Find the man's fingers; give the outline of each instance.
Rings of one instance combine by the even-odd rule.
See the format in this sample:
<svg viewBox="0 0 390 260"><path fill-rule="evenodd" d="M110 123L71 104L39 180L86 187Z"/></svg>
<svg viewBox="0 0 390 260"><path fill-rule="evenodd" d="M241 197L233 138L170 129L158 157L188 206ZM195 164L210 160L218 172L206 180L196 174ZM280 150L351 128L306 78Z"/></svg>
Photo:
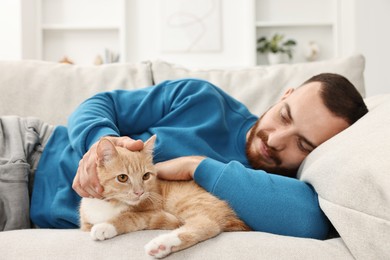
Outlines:
<svg viewBox="0 0 390 260"><path fill-rule="evenodd" d="M92 198L96 198L100 199L104 197L101 195L102 194L97 192L95 187L89 186L85 188L85 190L88 195L88 197Z"/></svg>
<svg viewBox="0 0 390 260"><path fill-rule="evenodd" d="M79 170L78 170L74 179L73 182L72 186L73 190L75 190L78 195L82 197L89 197L90 195L81 187L80 180L80 175Z"/></svg>
<svg viewBox="0 0 390 260"><path fill-rule="evenodd" d="M125 145L125 149L126 148L132 151L139 151L143 149L144 145L144 143L140 140L132 140L131 142L127 142Z"/></svg>
<svg viewBox="0 0 390 260"><path fill-rule="evenodd" d="M80 182L82 189L88 193L90 197L99 198L103 197L102 196L103 188L100 183L97 175L96 168L96 162L93 156L88 156L82 160L86 163L85 164L83 163L81 168L84 172L85 173L81 175Z"/></svg>
<svg viewBox="0 0 390 260"><path fill-rule="evenodd" d="M96 163L93 157L86 153L83 158L80 160L78 169L75 177L73 183L72 188L82 197L87 197L102 198L103 187L101 186L97 176L96 169Z"/></svg>
<svg viewBox="0 0 390 260"><path fill-rule="evenodd" d="M110 137L109 139L117 146L123 147L132 151L139 151L143 149L144 143L140 140L135 140L129 137L125 136L121 137Z"/></svg>

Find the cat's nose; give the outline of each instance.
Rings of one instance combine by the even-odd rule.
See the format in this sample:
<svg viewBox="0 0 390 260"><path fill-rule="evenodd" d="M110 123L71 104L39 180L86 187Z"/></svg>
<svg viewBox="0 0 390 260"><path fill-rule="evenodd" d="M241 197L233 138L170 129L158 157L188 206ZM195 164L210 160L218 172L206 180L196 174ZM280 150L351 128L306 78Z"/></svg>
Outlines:
<svg viewBox="0 0 390 260"><path fill-rule="evenodd" d="M134 191L134 194L138 196L139 197L145 192L142 190L138 190L140 191Z"/></svg>

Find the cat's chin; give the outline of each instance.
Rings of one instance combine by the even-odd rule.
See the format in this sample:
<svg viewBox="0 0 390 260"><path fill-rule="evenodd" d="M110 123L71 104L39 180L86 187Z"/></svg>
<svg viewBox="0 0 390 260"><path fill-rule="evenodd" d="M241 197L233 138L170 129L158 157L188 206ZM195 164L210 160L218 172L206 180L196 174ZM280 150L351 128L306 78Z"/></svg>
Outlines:
<svg viewBox="0 0 390 260"><path fill-rule="evenodd" d="M137 206L142 200L143 199L130 200L132 199L115 198L111 198L109 199L105 198L104 200L108 202L120 203L125 204L131 206Z"/></svg>
<svg viewBox="0 0 390 260"><path fill-rule="evenodd" d="M125 201L125 203L131 206L137 206L141 201L142 200L138 200L136 201Z"/></svg>
<svg viewBox="0 0 390 260"><path fill-rule="evenodd" d="M129 199L121 201L128 205L132 206L136 206L140 204L143 200L143 198L139 198L137 199Z"/></svg>

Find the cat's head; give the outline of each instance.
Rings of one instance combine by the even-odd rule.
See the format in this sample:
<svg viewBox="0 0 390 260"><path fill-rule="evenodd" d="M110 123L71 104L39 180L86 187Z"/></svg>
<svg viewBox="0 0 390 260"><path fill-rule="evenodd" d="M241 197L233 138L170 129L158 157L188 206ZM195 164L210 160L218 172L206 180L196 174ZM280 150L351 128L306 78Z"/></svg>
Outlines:
<svg viewBox="0 0 390 260"><path fill-rule="evenodd" d="M99 142L97 148L97 171L99 180L104 189L103 195L106 200L123 202L134 206L147 199L152 200L157 188L157 181L156 170L153 161L153 150L156 136L153 136L144 143L144 148L140 151L133 151L120 147L115 147L113 143L106 138L102 138Z"/></svg>

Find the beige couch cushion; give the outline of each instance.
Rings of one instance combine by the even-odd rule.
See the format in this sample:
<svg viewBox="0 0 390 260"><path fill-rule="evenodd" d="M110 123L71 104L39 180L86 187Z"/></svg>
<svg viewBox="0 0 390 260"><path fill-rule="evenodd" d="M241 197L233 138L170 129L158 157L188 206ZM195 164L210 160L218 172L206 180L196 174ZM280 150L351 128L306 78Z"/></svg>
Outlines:
<svg viewBox="0 0 390 260"><path fill-rule="evenodd" d="M356 259L390 259L390 159L389 155L390 147L390 94L366 99L370 112L355 124L319 147L307 157L300 169L301 179L310 183L314 186L319 195L320 206L337 230Z"/></svg>
<svg viewBox="0 0 390 260"><path fill-rule="evenodd" d="M252 113L259 115L261 114L279 99L287 88L296 87L312 76L324 72L330 72L342 74L350 80L356 87L363 96L365 94L363 73L365 61L362 55L357 55L349 57L324 61L308 63L292 64L285 64L270 66L261 66L248 68L236 69L221 68L217 69L192 69L162 61L157 61L153 62L153 77L155 84L165 80L190 77L208 80L220 87L233 96L248 106Z"/></svg>
<svg viewBox="0 0 390 260"><path fill-rule="evenodd" d="M0 64L0 88L1 92L0 99L0 115L34 116L52 124L65 124L67 118L80 102L98 92L120 88L125 89L129 89L148 86L152 85L151 68L150 62L131 64L113 64L98 66L83 66L62 64L38 61L2 61Z"/></svg>
<svg viewBox="0 0 390 260"><path fill-rule="evenodd" d="M0 232L0 245L1 259L65 259L132 259L137 260L154 259L146 255L143 248L145 244L158 235L170 231L140 231L122 235L106 241L93 241L87 233L77 230L20 230L4 232ZM246 260L269 259L321 259L344 260L353 259L348 250L341 239L333 239L324 241L274 235L260 232L231 232L222 234L214 238L198 244L188 249L176 253L168 257L169 260L204 260L208 259L223 260L232 260L241 259Z"/></svg>

